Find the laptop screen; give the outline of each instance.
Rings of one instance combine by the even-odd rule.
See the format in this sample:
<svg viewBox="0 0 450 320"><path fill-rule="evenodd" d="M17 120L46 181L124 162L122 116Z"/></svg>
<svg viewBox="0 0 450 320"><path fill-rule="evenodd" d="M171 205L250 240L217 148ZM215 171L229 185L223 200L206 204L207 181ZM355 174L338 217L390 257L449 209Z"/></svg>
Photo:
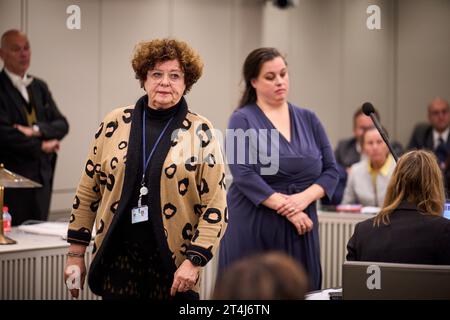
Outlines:
<svg viewBox="0 0 450 320"><path fill-rule="evenodd" d="M444 211L443 216L448 219L450 219L450 202L448 199L444 206Z"/></svg>

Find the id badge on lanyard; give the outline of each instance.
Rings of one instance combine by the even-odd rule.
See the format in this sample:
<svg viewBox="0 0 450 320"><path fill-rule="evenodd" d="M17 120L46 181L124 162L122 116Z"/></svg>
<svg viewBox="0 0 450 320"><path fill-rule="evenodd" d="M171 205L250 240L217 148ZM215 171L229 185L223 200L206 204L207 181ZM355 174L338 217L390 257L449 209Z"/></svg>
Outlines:
<svg viewBox="0 0 450 320"><path fill-rule="evenodd" d="M153 147L150 153L148 158L146 160L146 138L145 129L146 113L144 107L143 116L143 124L142 128L143 136L142 134L143 149L143 172L141 182L141 187L139 191L138 206L131 209L131 220L132 224L148 221L149 219L149 211L147 205L142 205L142 197L148 195L149 191L145 184L145 175L147 168L154 153L160 141L172 120L173 120L173 117L169 120L163 130L160 134Z"/></svg>

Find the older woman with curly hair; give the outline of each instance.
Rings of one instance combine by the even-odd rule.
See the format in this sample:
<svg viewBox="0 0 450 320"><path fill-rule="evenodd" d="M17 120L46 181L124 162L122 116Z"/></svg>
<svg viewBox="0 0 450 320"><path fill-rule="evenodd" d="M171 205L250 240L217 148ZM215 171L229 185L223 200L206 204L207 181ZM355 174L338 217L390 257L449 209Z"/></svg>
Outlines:
<svg viewBox="0 0 450 320"><path fill-rule="evenodd" d="M139 99L135 105L116 109L107 115L101 124L89 149L89 153L75 197L68 232L69 249L65 277L72 296L77 297L80 292L72 280L76 278L73 270L79 270L81 287L84 282L86 271L84 255L94 229L96 233L92 249L93 257L88 276L88 283L92 291L106 299L198 299L200 269L213 257L226 227L226 199L224 165L219 144L213 132L211 123L203 117L190 111L184 96L201 76L203 64L197 53L184 42L171 39L163 39L140 43L136 48L132 63L135 74L146 94Z"/></svg>

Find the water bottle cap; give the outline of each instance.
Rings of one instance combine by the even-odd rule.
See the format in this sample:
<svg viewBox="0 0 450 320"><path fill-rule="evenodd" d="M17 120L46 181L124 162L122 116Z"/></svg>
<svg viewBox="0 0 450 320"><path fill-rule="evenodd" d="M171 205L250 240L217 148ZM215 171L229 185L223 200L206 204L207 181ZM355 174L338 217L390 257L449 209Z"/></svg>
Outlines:
<svg viewBox="0 0 450 320"><path fill-rule="evenodd" d="M10 209L6 206L3 206L3 212L8 212L9 210Z"/></svg>

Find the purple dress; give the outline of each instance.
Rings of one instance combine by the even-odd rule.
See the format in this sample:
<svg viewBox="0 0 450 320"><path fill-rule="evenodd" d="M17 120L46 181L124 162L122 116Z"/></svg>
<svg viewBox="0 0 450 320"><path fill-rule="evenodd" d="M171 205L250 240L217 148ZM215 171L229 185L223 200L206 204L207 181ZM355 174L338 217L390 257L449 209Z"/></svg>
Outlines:
<svg viewBox="0 0 450 320"><path fill-rule="evenodd" d="M234 148L230 151L230 141L227 141L227 157L233 180L227 195L228 211L228 227L220 245L219 270L225 268L236 260L253 254L275 250L285 252L303 265L309 276L310 282L310 290L318 290L321 286L321 272L317 214L315 201L304 210L314 223L313 230L301 236L287 219L261 203L275 192L290 194L301 192L313 184L318 184L324 189L327 197L331 198L338 181L338 173L332 149L322 124L313 112L289 104L289 109L291 128L291 143L279 133L279 170L273 174L260 174L262 169L268 167L266 158L255 162L249 154L249 150L254 150L255 146L247 138L245 145L245 161L237 151L244 149L237 142L237 137L227 134L227 140L234 139ZM276 129L271 122L255 103L239 109L232 114L229 123L229 129L254 129L258 132L265 132L258 129ZM270 134L258 136L258 147L270 144ZM268 153L278 151L270 147Z"/></svg>

